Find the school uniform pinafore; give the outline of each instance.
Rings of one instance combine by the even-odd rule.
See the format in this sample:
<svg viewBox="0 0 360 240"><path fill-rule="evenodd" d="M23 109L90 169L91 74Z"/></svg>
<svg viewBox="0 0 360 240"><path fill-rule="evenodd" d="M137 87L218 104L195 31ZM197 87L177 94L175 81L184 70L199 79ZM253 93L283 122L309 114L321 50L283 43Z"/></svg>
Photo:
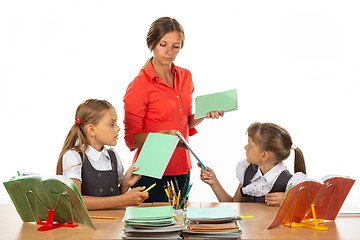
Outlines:
<svg viewBox="0 0 360 240"><path fill-rule="evenodd" d="M110 158L112 169L110 170L96 170L92 165L88 159L86 154L79 153L83 161L81 174L82 176L81 190L81 194L84 195L102 197L113 196L120 195L120 190L118 186L118 181L117 162L115 154L112 150L108 150Z"/></svg>
<svg viewBox="0 0 360 240"><path fill-rule="evenodd" d="M239 189L242 196L241 202L248 202L265 203L265 196L261 196L257 197L248 195L243 193L242 189L243 188L250 184L250 180L253 178L256 173L258 169L258 166L254 164L250 164L247 168L244 175L244 180L242 188ZM290 172L287 170L283 170L276 180L272 188L269 192L269 193L278 192L285 192L286 190L287 183L288 183L292 176Z"/></svg>

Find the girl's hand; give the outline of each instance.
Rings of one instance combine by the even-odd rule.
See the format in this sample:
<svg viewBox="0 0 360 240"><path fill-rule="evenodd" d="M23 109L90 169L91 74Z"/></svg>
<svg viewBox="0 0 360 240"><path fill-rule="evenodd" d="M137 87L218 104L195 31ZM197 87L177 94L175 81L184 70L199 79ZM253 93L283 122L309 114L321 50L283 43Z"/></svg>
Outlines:
<svg viewBox="0 0 360 240"><path fill-rule="evenodd" d="M216 176L214 172L210 167L206 166L207 170L201 167L200 163L197 164L201 169L200 177L202 181L210 185L210 186L214 184L217 180Z"/></svg>
<svg viewBox="0 0 360 240"><path fill-rule="evenodd" d="M125 174L124 177L122 184L126 184L124 185L129 188L129 187L133 186L140 178L142 176L138 174L134 174L132 173L140 168L138 167L134 167L132 164Z"/></svg>
<svg viewBox="0 0 360 240"><path fill-rule="evenodd" d="M274 193L269 193L265 195L265 202L270 206L280 206L285 196L285 193L283 192L276 192Z"/></svg>
<svg viewBox="0 0 360 240"><path fill-rule="evenodd" d="M137 187L130 190L121 195L122 197L123 205L128 206L136 206L140 204L146 199L149 197L149 193L147 192L143 192L141 191L145 190L145 186L141 186L143 187Z"/></svg>
<svg viewBox="0 0 360 240"><path fill-rule="evenodd" d="M206 118L209 119L209 118L214 119L218 119L219 117L223 117L224 115L224 111L222 110L221 109L220 113L217 111L212 111L207 113Z"/></svg>

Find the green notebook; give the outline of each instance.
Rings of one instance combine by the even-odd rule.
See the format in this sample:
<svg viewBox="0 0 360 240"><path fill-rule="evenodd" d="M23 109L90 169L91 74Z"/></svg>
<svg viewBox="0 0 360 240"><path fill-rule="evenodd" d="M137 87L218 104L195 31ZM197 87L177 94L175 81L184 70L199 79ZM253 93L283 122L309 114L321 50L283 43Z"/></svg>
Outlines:
<svg viewBox="0 0 360 240"><path fill-rule="evenodd" d="M216 220L231 219L238 218L237 214L233 211L232 206L219 206L221 207L206 208L202 208L188 207L187 210L187 219L192 220Z"/></svg>
<svg viewBox="0 0 360 240"><path fill-rule="evenodd" d="M173 209L172 206L161 206L157 207L128 207L126 208L126 212L124 218L125 221L132 220L151 220L149 219L156 220L165 219L169 218L173 218L175 214Z"/></svg>
<svg viewBox="0 0 360 240"><path fill-rule="evenodd" d="M83 201L80 193L75 183L71 180L61 175L57 175L44 180L39 175L31 174L16 176L9 181L3 183L17 211L24 222L47 221L48 209L54 209L57 202L57 206L54 212L54 221L55 221L61 224L68 223L72 223L71 211L73 215L75 222L83 224L95 229L95 227L90 217L86 207ZM71 209L70 208L69 200L71 203ZM63 192L67 195L62 195Z"/></svg>
<svg viewBox="0 0 360 240"><path fill-rule="evenodd" d="M133 172L133 173L151 177L161 179L164 172L177 145L179 140L177 136L165 134L157 133L149 133L141 150L134 166L139 168L138 170Z"/></svg>
<svg viewBox="0 0 360 240"><path fill-rule="evenodd" d="M237 92L236 88L231 90L225 91L206 95L198 96L195 99L195 116L196 120L198 118L205 117L208 112L215 111L219 111L223 110L225 112L236 110L238 109L237 100Z"/></svg>

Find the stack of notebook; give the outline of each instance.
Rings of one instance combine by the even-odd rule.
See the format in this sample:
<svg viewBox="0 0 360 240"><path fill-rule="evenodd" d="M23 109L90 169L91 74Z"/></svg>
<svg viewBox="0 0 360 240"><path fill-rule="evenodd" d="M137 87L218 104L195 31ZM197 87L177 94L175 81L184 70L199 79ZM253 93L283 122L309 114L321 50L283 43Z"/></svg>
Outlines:
<svg viewBox="0 0 360 240"><path fill-rule="evenodd" d="M162 206L158 207L127 207L124 218L124 234L123 239L181 239L181 232L185 226L184 224L183 211L177 211L176 215L174 209L170 206Z"/></svg>
<svg viewBox="0 0 360 240"><path fill-rule="evenodd" d="M183 235L184 239L207 239L211 238L216 239L240 239L241 232L241 226L240 217L233 210L231 206L220 206L222 207L208 208L198 208L188 207L186 214L186 229L183 230Z"/></svg>

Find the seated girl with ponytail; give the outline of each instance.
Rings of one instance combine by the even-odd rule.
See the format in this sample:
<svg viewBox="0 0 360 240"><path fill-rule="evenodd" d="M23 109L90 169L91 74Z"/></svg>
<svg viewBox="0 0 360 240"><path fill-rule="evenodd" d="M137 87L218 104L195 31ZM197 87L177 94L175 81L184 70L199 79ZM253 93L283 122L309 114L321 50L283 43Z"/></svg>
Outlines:
<svg viewBox="0 0 360 240"><path fill-rule="evenodd" d="M115 146L117 143L119 128L117 124L117 115L115 110L111 104L105 100L89 99L80 104L76 110L75 121L66 138L57 163L57 174L66 176L75 182L81 194L87 209L91 210L131 206L136 206L143 202L148 196L148 192L142 192L146 187L140 186L127 191L139 180L140 176L131 173L139 168L131 166L124 176L124 170L121 162L119 156L113 148L107 149L103 146Z"/></svg>
<svg viewBox="0 0 360 240"><path fill-rule="evenodd" d="M220 202L254 202L265 203L271 206L279 206L285 196L286 190L293 184L306 179L306 170L304 158L300 149L293 144L290 134L282 127L272 123L263 123L255 122L249 126L247 130L248 136L248 143L245 148L247 159L239 162L236 168L236 175L239 180L239 185L233 197L228 194L223 188L217 178L214 172L211 168L207 167L207 170L201 168L201 180L210 185L215 194ZM289 157L291 150L295 151L294 170L295 174L291 175L282 161Z"/></svg>

